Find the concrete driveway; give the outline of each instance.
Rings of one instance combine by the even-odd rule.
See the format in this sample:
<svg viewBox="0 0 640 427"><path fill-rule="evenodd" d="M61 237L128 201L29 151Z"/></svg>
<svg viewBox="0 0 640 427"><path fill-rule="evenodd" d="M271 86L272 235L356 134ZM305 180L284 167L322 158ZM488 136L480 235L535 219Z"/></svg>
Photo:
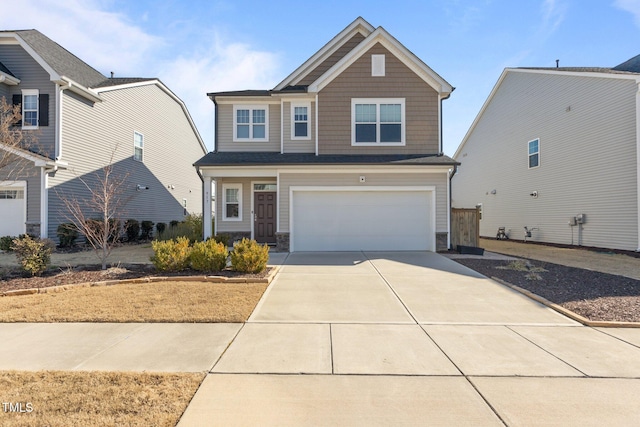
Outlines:
<svg viewBox="0 0 640 427"><path fill-rule="evenodd" d="M630 397L640 392L640 330L599 330L582 326L438 254L422 252L353 252L345 253L296 253L283 257L281 270L251 317L213 367L180 421L180 426L203 425L475 425L635 425L640 423L640 408Z"/></svg>

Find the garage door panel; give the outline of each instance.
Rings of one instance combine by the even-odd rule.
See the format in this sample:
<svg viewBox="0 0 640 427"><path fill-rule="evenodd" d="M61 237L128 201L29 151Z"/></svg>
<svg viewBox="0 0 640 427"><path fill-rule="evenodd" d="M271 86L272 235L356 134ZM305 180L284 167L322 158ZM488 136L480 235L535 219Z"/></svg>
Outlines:
<svg viewBox="0 0 640 427"><path fill-rule="evenodd" d="M0 187L0 236L16 236L25 233L26 229L25 223L26 219L25 202L24 198L25 196L23 187L13 186L7 187Z"/></svg>
<svg viewBox="0 0 640 427"><path fill-rule="evenodd" d="M432 193L425 191L295 191L292 201L292 233L293 251L350 250L432 250L431 209Z"/></svg>

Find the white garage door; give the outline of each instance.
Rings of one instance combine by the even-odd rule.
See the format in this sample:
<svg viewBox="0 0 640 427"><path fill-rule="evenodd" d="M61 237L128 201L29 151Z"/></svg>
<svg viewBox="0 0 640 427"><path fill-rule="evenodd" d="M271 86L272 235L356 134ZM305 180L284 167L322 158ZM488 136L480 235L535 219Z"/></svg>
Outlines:
<svg viewBox="0 0 640 427"><path fill-rule="evenodd" d="M16 236L26 232L26 219L24 187L19 186L0 186L0 236Z"/></svg>
<svg viewBox="0 0 640 427"><path fill-rule="evenodd" d="M291 235L293 251L407 250L435 250L435 236L433 230L432 197L433 191L400 191L396 190L380 191L301 191L292 191L292 202Z"/></svg>

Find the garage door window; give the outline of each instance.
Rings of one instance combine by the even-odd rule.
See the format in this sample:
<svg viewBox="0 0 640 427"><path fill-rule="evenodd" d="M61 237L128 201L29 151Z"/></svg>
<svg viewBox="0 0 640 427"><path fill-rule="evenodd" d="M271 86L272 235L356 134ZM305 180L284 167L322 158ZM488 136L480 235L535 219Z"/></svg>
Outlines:
<svg viewBox="0 0 640 427"><path fill-rule="evenodd" d="M23 199L24 197L24 191L22 190L0 190L0 200L19 199Z"/></svg>

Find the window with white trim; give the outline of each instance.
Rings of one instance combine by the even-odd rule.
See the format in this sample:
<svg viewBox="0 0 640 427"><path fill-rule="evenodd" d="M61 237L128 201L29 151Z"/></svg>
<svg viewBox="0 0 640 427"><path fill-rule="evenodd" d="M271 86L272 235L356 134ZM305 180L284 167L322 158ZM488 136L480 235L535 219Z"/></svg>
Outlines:
<svg viewBox="0 0 640 427"><path fill-rule="evenodd" d="M234 130L233 137L234 141L268 141L268 105L258 106L235 105L234 108Z"/></svg>
<svg viewBox="0 0 640 427"><path fill-rule="evenodd" d="M352 145L405 145L405 98L399 98L397 99L352 99Z"/></svg>
<svg viewBox="0 0 640 427"><path fill-rule="evenodd" d="M533 168L538 167L540 162L539 156L539 152L540 148L539 139L535 139L528 142L528 164L530 169Z"/></svg>
<svg viewBox="0 0 640 427"><path fill-rule="evenodd" d="M311 108L310 103L291 103L291 140L310 140L310 116Z"/></svg>
<svg viewBox="0 0 640 427"><path fill-rule="evenodd" d="M39 121L39 113L38 109L39 103L38 98L39 94L39 90L35 89L24 89L22 92L22 129L37 129Z"/></svg>
<svg viewBox="0 0 640 427"><path fill-rule="evenodd" d="M134 160L142 162L143 160L144 138L144 137L141 133L137 132L134 131L134 154L133 156Z"/></svg>
<svg viewBox="0 0 640 427"><path fill-rule="evenodd" d="M223 189L223 220L228 221L242 221L242 184L223 184L222 191Z"/></svg>

